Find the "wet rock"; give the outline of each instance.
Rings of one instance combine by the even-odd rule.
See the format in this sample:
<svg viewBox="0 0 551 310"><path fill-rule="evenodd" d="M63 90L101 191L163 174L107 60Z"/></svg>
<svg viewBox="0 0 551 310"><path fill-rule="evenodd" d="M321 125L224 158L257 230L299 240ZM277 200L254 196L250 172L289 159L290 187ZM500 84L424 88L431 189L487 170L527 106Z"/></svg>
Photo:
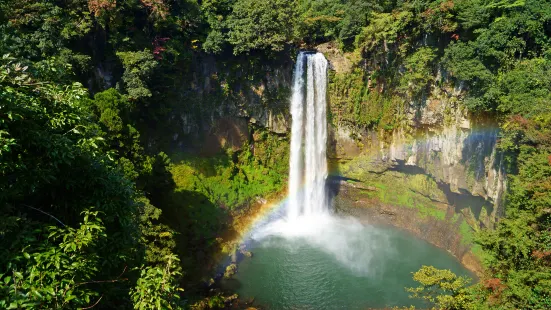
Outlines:
<svg viewBox="0 0 551 310"><path fill-rule="evenodd" d="M256 197L256 202L263 205L267 204L267 200L265 198L261 197Z"/></svg>
<svg viewBox="0 0 551 310"><path fill-rule="evenodd" d="M274 133L283 134L287 132L289 128L289 124L286 117L283 113L277 113L277 114L271 111L268 114L267 128Z"/></svg>
<svg viewBox="0 0 551 310"><path fill-rule="evenodd" d="M386 209L381 209L380 212L380 214L392 216L396 216L396 212Z"/></svg>

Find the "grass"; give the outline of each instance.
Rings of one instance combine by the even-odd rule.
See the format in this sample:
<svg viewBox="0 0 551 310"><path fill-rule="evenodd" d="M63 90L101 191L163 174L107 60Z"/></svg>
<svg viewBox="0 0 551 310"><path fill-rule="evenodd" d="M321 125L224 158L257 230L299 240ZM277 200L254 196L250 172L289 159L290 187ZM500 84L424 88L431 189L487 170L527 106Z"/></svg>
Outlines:
<svg viewBox="0 0 551 310"><path fill-rule="evenodd" d="M474 239L474 231L468 223L463 219L460 225L459 230L462 237L462 239L461 243L465 245L466 244L472 244L472 243Z"/></svg>

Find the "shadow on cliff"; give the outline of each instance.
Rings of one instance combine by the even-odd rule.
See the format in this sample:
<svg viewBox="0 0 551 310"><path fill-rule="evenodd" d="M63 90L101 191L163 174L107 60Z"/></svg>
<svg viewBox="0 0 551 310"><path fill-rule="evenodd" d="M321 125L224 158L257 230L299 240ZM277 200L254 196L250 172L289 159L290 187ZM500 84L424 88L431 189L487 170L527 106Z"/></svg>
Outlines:
<svg viewBox="0 0 551 310"><path fill-rule="evenodd" d="M490 158L496 144L498 131L497 129L490 127L486 128L482 127L472 131L463 142L461 163L466 166L468 170L472 172L476 181L479 181L486 177L486 158ZM497 160L493 162L494 166L492 168L499 171L499 161Z"/></svg>
<svg viewBox="0 0 551 310"><path fill-rule="evenodd" d="M328 171L328 176L326 180L326 192L328 195L328 201L330 206L334 206L333 202L335 197L338 195L341 190L342 182L345 182L349 180L359 182L359 180L351 179L343 176L340 166L342 159L337 157L337 140L335 136L335 128L328 124L328 138L327 149Z"/></svg>
<svg viewBox="0 0 551 310"><path fill-rule="evenodd" d="M451 192L450 185L446 183L438 182L438 188L443 191L449 204L455 208L455 212L458 213L464 209L470 209L471 212L477 220L480 220L480 215L483 208L484 208L487 214L491 214L493 211L493 204L489 201L479 196L474 196L469 192L463 189L459 189L460 193ZM482 222L479 223L482 225Z"/></svg>
<svg viewBox="0 0 551 310"><path fill-rule="evenodd" d="M166 151L201 152L207 142L206 150L210 153L216 153L218 140L222 135L231 144L235 135L231 133L227 134L224 129L228 128L227 119L238 124L237 132L243 132L243 122L270 128L281 134L286 131L287 120L281 115L288 115L291 84L294 61L286 50L274 57L269 57L261 53L252 53L248 55L234 56L230 54L216 57L200 53L191 55L191 63L186 74L182 74L180 80L170 83L179 86L161 90L166 99L159 102L153 102L148 110L153 110L156 114L152 116L143 116L144 140L148 142L151 151ZM218 59L228 59L223 62Z"/></svg>
<svg viewBox="0 0 551 310"><path fill-rule="evenodd" d="M450 184L438 181L431 174L427 174L425 170L417 166L406 165L404 160L396 160L397 165L393 166L387 170L394 171L410 175L426 175L432 178L437 183L438 187L446 196L447 204L453 206L456 213L458 213L464 209L469 209L477 220L479 220L482 209L484 208L487 214L491 214L493 211L493 204L489 201L482 197L473 195L468 191L464 189L459 189L459 193L452 192Z"/></svg>

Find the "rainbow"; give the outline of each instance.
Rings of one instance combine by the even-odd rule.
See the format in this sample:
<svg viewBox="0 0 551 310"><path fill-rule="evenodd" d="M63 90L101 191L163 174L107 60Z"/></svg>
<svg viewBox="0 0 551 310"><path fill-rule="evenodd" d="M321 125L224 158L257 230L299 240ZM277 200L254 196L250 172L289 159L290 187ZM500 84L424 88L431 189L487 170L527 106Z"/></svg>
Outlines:
<svg viewBox="0 0 551 310"><path fill-rule="evenodd" d="M250 250L251 239L255 231L268 223L285 217L285 207L290 197L286 196L272 202L266 203L252 216L242 223L238 230L238 235L230 241L239 245L243 245ZM498 137L498 128L494 127L483 127L479 128L474 128L465 136L463 136L462 143L464 144L463 148L474 151L480 143L488 143L493 148ZM408 142L404 142L400 144L394 144L394 146L405 150L410 149L415 145L420 149L427 149L433 142L432 138L426 136L421 139L414 139ZM334 161L330 161L329 168L329 177L343 178L342 172ZM370 156L370 153L364 153L363 156ZM301 188L301 193L304 188L304 183ZM483 141L488 139L495 141Z"/></svg>
<svg viewBox="0 0 551 310"><path fill-rule="evenodd" d="M239 238L234 241L239 244L248 244L251 237L254 232L257 228L262 226L266 224L272 220L283 216L284 208L288 200L287 196L282 199L272 203L268 203L259 210L251 219L246 226L241 229Z"/></svg>

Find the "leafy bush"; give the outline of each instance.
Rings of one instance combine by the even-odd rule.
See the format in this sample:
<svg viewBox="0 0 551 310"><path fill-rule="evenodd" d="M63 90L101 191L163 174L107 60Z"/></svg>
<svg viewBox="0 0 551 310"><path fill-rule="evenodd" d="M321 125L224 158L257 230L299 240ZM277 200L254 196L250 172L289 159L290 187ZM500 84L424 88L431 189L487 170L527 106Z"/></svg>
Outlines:
<svg viewBox="0 0 551 310"><path fill-rule="evenodd" d="M262 151L269 151L262 155L254 157L249 148L246 144L234 163L232 152L209 158L197 157L188 157L179 163L172 165L171 170L178 190L196 191L205 195L212 203L234 208L244 204L257 197L261 197L281 190L285 184L286 170L288 155L284 149L287 143L277 148L278 153L272 154L270 149L276 146L269 141L265 144L258 143L258 147L267 147Z"/></svg>
<svg viewBox="0 0 551 310"><path fill-rule="evenodd" d="M412 297L418 298L422 298L437 305L440 309L448 309L452 310L459 309L472 309L474 301L470 291L466 287L470 283L470 279L463 277L459 277L449 270L439 270L432 266L423 266L421 269L413 274L413 279L421 284L416 288L407 288L408 292L412 293Z"/></svg>
<svg viewBox="0 0 551 310"><path fill-rule="evenodd" d="M125 85L125 89L131 99L137 99L145 97L152 97L151 91L148 88L147 83L157 65L158 65L151 52L147 50L135 52L117 52L117 56L121 59L125 70L123 74L122 79Z"/></svg>
<svg viewBox="0 0 551 310"><path fill-rule="evenodd" d="M22 66L14 59L7 56L2 59L0 74L1 89L0 96L0 117L0 190L0 207L4 216L0 224L2 254L0 261L2 282L6 284L0 291L0 303L7 307L75 308L91 306L101 301L108 304L130 305L130 298L120 298L119 292L128 293L134 283L131 268L147 263L153 266L157 263L154 256L146 256L144 248L154 249L148 237L159 228L154 219L161 211L148 204L149 211L145 212L144 199L130 180L126 179L117 165L115 152L106 144L99 127L89 109L89 102L84 100L87 92L77 83L67 85L45 82L26 72L34 70ZM171 251L170 239L162 245L166 253ZM107 127L118 128L109 122Z"/></svg>

